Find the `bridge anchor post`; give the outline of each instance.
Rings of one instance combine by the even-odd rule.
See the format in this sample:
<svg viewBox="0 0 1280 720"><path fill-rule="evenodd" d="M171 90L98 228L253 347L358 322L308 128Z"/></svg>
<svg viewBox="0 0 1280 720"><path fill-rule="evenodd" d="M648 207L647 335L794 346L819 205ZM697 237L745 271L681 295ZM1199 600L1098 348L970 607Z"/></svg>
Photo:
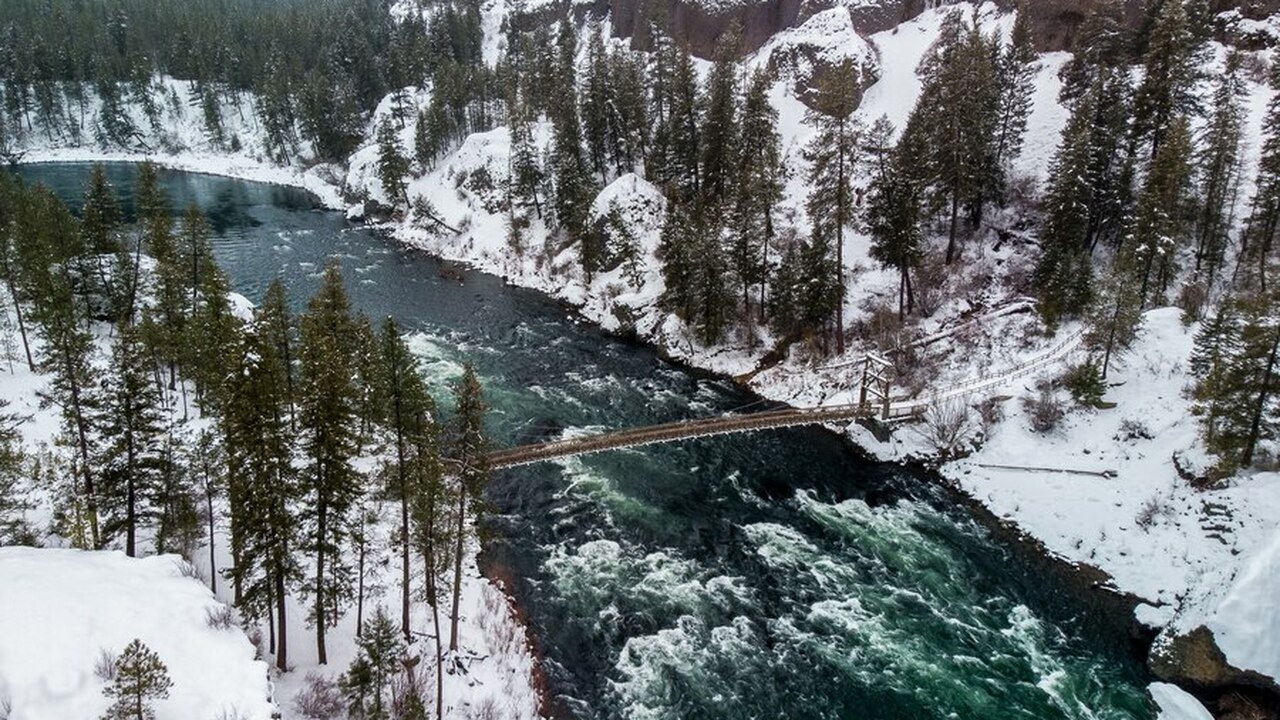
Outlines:
<svg viewBox="0 0 1280 720"><path fill-rule="evenodd" d="M869 351L864 358L859 399L859 404L865 408L869 413L872 409L874 402L882 419L890 419L890 401L892 364L886 357Z"/></svg>

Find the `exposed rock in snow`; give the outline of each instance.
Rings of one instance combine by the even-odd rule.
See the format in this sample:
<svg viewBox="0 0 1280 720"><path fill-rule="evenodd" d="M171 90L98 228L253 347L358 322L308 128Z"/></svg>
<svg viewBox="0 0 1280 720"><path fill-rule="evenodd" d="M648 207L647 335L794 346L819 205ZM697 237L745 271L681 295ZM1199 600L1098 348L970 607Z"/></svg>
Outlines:
<svg viewBox="0 0 1280 720"><path fill-rule="evenodd" d="M825 71L844 61L851 61L860 70L862 83L860 91L878 81L880 72L878 57L874 49L855 29L848 8L840 6L815 14L798 27L783 31L774 36L756 56L756 62L763 62L781 76L790 79L797 95L804 98L820 85Z"/></svg>

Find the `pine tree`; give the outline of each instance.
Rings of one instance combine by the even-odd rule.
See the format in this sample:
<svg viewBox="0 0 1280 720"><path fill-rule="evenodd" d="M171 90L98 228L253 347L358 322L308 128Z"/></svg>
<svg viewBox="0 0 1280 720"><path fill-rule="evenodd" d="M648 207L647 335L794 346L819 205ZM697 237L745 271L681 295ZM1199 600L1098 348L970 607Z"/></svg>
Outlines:
<svg viewBox="0 0 1280 720"><path fill-rule="evenodd" d="M899 274L898 310L900 319L913 310L914 296L911 281L911 272L919 267L923 259L919 221L921 206L919 192L905 166L907 159L906 152L898 153L889 144L894 130L887 118L881 117L869 131L866 145L872 157L872 177L866 214L872 241L869 254L883 266L897 270Z"/></svg>
<svg viewBox="0 0 1280 720"><path fill-rule="evenodd" d="M22 480L26 463L22 448L21 426L29 419L7 411L9 401L0 401L0 546L34 544L34 533L28 527L24 516L29 504L26 499Z"/></svg>
<svg viewBox="0 0 1280 720"><path fill-rule="evenodd" d="M1241 325L1237 305L1231 298L1219 303L1214 314L1203 321L1195 338L1194 348L1189 363L1189 372L1195 380L1190 396L1194 402L1192 413L1199 418L1207 447L1219 447L1218 426L1221 419L1230 413L1232 404L1237 401L1233 388L1232 360L1240 354L1240 335Z"/></svg>
<svg viewBox="0 0 1280 720"><path fill-rule="evenodd" d="M619 127L618 146L616 150L617 174L635 171L648 152L651 136L647 104L648 100L648 89L645 76L645 54L618 48L612 51L609 57L610 67L610 83L614 89Z"/></svg>
<svg viewBox="0 0 1280 720"><path fill-rule="evenodd" d="M543 184L545 177L533 138L533 122L526 116L528 109L525 104L518 104L512 111L510 128L512 148L510 159L510 172L514 199L526 209L532 206L538 218L542 218L542 204L539 198L539 192Z"/></svg>
<svg viewBox="0 0 1280 720"><path fill-rule="evenodd" d="M593 168L600 177L602 183L608 181L607 170L615 164L620 126L617 114L617 101L614 84L610 81L608 58L600 28L593 25L587 27L588 36L586 63L580 102L583 135Z"/></svg>
<svg viewBox="0 0 1280 720"><path fill-rule="evenodd" d="M467 533L467 520L474 520L480 509L482 495L490 477L487 459L489 443L484 427L485 404L482 389L474 369L467 365L459 382L454 386L455 408L449 434L448 455L456 464L456 499L454 537L451 623L449 649L455 652L458 648L458 629L464 543Z"/></svg>
<svg viewBox="0 0 1280 720"><path fill-rule="evenodd" d="M227 279L214 260L208 244L208 228L199 209L192 204L184 213L179 235L181 247L180 254L183 266L187 269L187 287L190 293L188 314L191 330L186 343L187 355L185 364L196 384L199 400L203 405L216 410L223 397L222 388L231 370L238 340L239 322L231 311L228 298L229 288Z"/></svg>
<svg viewBox="0 0 1280 720"><path fill-rule="evenodd" d="M1124 8L1119 0L1103 0L1096 4L1076 31L1072 49L1072 56L1059 73L1062 83L1059 99L1065 103L1073 103L1097 84L1099 73L1104 70L1113 70L1127 65L1132 42L1124 20Z"/></svg>
<svg viewBox="0 0 1280 720"><path fill-rule="evenodd" d="M67 260L59 261L57 250L67 246L78 249L79 230L69 212L48 190L38 190L30 197L29 218L18 235L23 238L29 267L36 269L31 279L32 317L40 338L36 358L38 370L51 376L47 399L59 407L64 433L75 449L74 475L77 481L77 495L83 499L91 546L98 549L102 540L98 520L97 468L93 460L97 453L98 442L95 421L98 404L98 373L92 361L93 341L85 322L86 312L77 300L71 267Z"/></svg>
<svg viewBox="0 0 1280 720"><path fill-rule="evenodd" d="M100 533L103 541L124 531L126 555L137 556L137 536L144 523L160 514L164 504L165 477L170 471L166 444L169 422L154 379L154 368L141 341L139 329L123 324L118 327L110 368L101 393L102 405L98 425L102 444L96 463L101 473L100 492L102 513Z"/></svg>
<svg viewBox="0 0 1280 720"><path fill-rule="evenodd" d="M417 361L405 343L394 320L387 318L383 325L380 341L380 368L385 395L383 406L385 424L394 441L395 457L394 480L389 493L400 505L401 595L401 630L407 642L411 641L410 596L412 530L411 512L415 497L431 479L430 474L437 474L433 457L415 457L420 452L432 453L435 442L424 443L434 439L434 427L430 419L434 413L434 405L421 377Z"/></svg>
<svg viewBox="0 0 1280 720"><path fill-rule="evenodd" d="M669 197L664 225L660 236L657 255L661 263L661 270L665 287L659 301L664 309L675 314L688 323L692 323L696 315L697 249L701 232L700 214L686 207L673 197Z"/></svg>
<svg viewBox="0 0 1280 720"><path fill-rule="evenodd" d="M1087 236L1090 224L1090 202L1092 195L1089 172L1093 142L1095 110L1095 93L1091 92L1077 100L1048 173L1048 182L1043 201L1045 216L1040 232L1041 253L1035 271L1036 286L1040 289L1040 311L1047 324L1056 324L1060 318L1073 316L1083 311L1090 301L1092 269Z"/></svg>
<svg viewBox="0 0 1280 720"><path fill-rule="evenodd" d="M1254 276L1260 287L1267 287L1267 270L1276 235L1280 228L1280 92L1276 92L1269 104L1264 119L1262 152L1255 184L1256 190L1251 202L1250 214L1242 238L1241 257L1258 264ZM1280 64L1271 66L1270 85L1273 90L1280 90Z"/></svg>
<svg viewBox="0 0 1280 720"><path fill-rule="evenodd" d="M806 159L811 163L808 175L810 191L806 207L813 229L812 248L831 247L834 255L834 279L821 278L820 285L832 281L840 298L835 304L836 354L844 353L844 271L843 258L845 230L852 223L855 206L851 182L858 159L858 144L862 129L853 114L857 106L858 71L851 61L846 59L832 69L823 81L808 118L817 130L806 151Z"/></svg>
<svg viewBox="0 0 1280 720"><path fill-rule="evenodd" d="M1207 323L1197 339L1197 351L1192 368L1198 375L1193 395L1197 400L1197 411L1207 418L1206 444L1209 450L1220 457L1226 470L1252 467L1260 442L1275 439L1280 433L1280 406L1277 402L1280 386L1280 326L1276 319L1280 303L1272 291L1250 290L1226 301L1222 316L1216 323ZM1214 333L1217 337L1205 338L1208 332Z"/></svg>
<svg viewBox="0 0 1280 720"><path fill-rule="evenodd" d="M255 326L262 335L263 340L274 354L276 368L279 373L278 385L283 388L283 396L290 429L296 427L296 371L295 367L297 350L296 323L289 308L287 296L282 280L278 276L270 284L264 294L261 304L256 313Z"/></svg>
<svg viewBox="0 0 1280 720"><path fill-rule="evenodd" d="M1032 107L1032 96L1039 67L1032 32L1029 9L1025 3L1018 6L1009 46L1001 51L997 63L998 107L994 145L994 162L997 169L1003 171L1004 167L1021 154L1023 141Z"/></svg>
<svg viewBox="0 0 1280 720"><path fill-rule="evenodd" d="M285 607L287 591L302 576L295 552L300 540L295 508L303 493L293 465L293 445L288 416L288 399L279 346L272 336L271 317L261 309L252 327L243 334L237 369L229 382L227 403L221 420L225 431L234 567L230 570L239 592L238 604L249 618L272 617L271 649L275 652L276 666L283 671L288 669L287 617Z"/></svg>
<svg viewBox="0 0 1280 720"><path fill-rule="evenodd" d="M701 145L701 122L703 101L698 89L697 74L687 49L677 46L668 38L663 38L656 53L652 73L653 98L651 115L655 124L653 142L647 165L650 169L650 177L658 185L675 192L681 202L691 202L700 196L701 180L699 161L702 156Z"/></svg>
<svg viewBox="0 0 1280 720"><path fill-rule="evenodd" d="M409 173L409 163L400 144L397 130L387 116L378 124L377 141L379 150L378 159L378 174L382 188L392 204L407 203L406 188L406 178Z"/></svg>
<svg viewBox="0 0 1280 720"><path fill-rule="evenodd" d="M438 428L430 412L423 412L407 424L410 430L410 469L409 478L413 484L411 510L412 540L424 564L424 599L431 606L435 652L437 718L443 718L443 636L440 617L441 589L453 564L451 553L452 522L447 511L453 504L442 470Z"/></svg>
<svg viewBox="0 0 1280 720"><path fill-rule="evenodd" d="M789 244L780 259L774 279L770 286L769 305L769 323L775 333L785 339L795 339L800 331L799 313L797 293L800 282L799 277L800 263L797 245Z"/></svg>
<svg viewBox="0 0 1280 720"><path fill-rule="evenodd" d="M343 560L343 551L350 532L351 511L360 493L360 480L352 461L358 449L357 389L354 383L356 369L347 349L354 332L354 323L338 267L330 264L325 271L320 288L312 298L300 320L299 425L302 447L307 459L304 475L306 497L302 514L307 536L303 547L315 557L313 582L308 590L312 604L309 620L316 629L318 659L321 664L327 663L325 632L334 622L350 589L351 569Z"/></svg>
<svg viewBox="0 0 1280 720"><path fill-rule="evenodd" d="M587 232L587 214L593 193L586 163L582 155L581 128L576 102L558 103L551 117L553 127L552 148L552 167L555 189L554 205L556 218L562 230L573 240L579 243L580 262L589 279L598 270L603 259L600 249ZM561 27L559 43L560 47L561 97L576 97L574 65L576 38L571 23L564 21Z"/></svg>
<svg viewBox="0 0 1280 720"><path fill-rule="evenodd" d="M738 29L732 28L721 36L716 49L716 60L707 81L707 105L702 124L701 139L701 166L702 170L701 199L717 218L733 187L734 163L739 153L737 65L735 59L740 43Z"/></svg>
<svg viewBox="0 0 1280 720"><path fill-rule="evenodd" d="M1142 311L1140 301L1140 279L1132 266L1125 262L1117 262L1109 274L1102 278L1093 295L1093 301L1087 310L1085 343L1091 352L1102 355L1102 360L1098 364L1105 380L1113 362L1126 353L1138 336L1142 321Z"/></svg>
<svg viewBox="0 0 1280 720"><path fill-rule="evenodd" d="M1185 236L1185 225L1182 221L1190 172L1191 142L1186 120L1179 118L1172 122L1149 168L1136 207L1132 246L1126 251L1133 256L1133 266L1140 279L1139 306L1145 308L1152 296L1158 304L1177 269L1177 255Z"/></svg>
<svg viewBox="0 0 1280 720"><path fill-rule="evenodd" d="M730 222L732 267L742 289L743 317L749 321L751 314L751 287L759 285L760 322L765 320L765 292L770 266L769 250L774 238L773 208L781 199L783 188L783 169L781 159L781 143L777 125L777 112L767 97L773 81L765 70L757 70L750 79L743 103L740 137L735 165L733 212Z"/></svg>
<svg viewBox="0 0 1280 720"><path fill-rule="evenodd" d="M1149 3L1148 8L1156 11L1143 62L1145 71L1134 100L1133 145L1149 142L1153 158L1179 118L1197 115L1200 107L1193 91L1200 74L1201 47L1185 5L1181 0L1166 0L1159 3Z"/></svg>
<svg viewBox="0 0 1280 720"><path fill-rule="evenodd" d="M1196 158L1198 177L1198 211L1196 217L1196 272L1202 274L1211 287L1223 265L1237 198L1243 119L1243 99L1247 91L1241 76L1241 55L1234 51L1228 54L1224 70L1215 89L1212 101L1213 110Z"/></svg>
<svg viewBox="0 0 1280 720"><path fill-rule="evenodd" d="M364 624L363 631L357 638L358 653L342 680L342 687L348 698L351 717L369 720L388 720L391 703L389 696L392 680L400 666L404 653L404 648L394 624L380 606L373 618Z"/></svg>
<svg viewBox="0 0 1280 720"><path fill-rule="evenodd" d="M110 685L104 689L104 695L115 700L104 715L102 720L151 720L156 716L151 704L153 700L167 698L172 684L167 668L158 655L136 638L128 644L116 662L116 674Z"/></svg>
<svg viewBox="0 0 1280 720"><path fill-rule="evenodd" d="M85 254L74 260L78 291L83 296L91 316L103 319L117 319L127 301L124 280L129 269L122 266L121 260L127 257L122 232L123 218L113 189L107 180L104 168L99 164L92 167L81 213L80 228Z"/></svg>
<svg viewBox="0 0 1280 720"><path fill-rule="evenodd" d="M143 312L143 338L149 350L168 370L168 390L176 388L178 369L184 358L184 347L189 326L187 276L174 234L174 226L167 197L159 185L157 169L150 162L139 166L137 189L138 214L144 243L148 253L155 262L153 274L154 279L150 303L145 304ZM139 269L141 262L134 262L134 270Z"/></svg>
<svg viewBox="0 0 1280 720"><path fill-rule="evenodd" d="M1093 128L1091 133L1088 181L1091 191L1089 206L1089 222L1085 241L1092 253L1100 241L1116 247L1120 244L1132 203L1131 179L1134 173L1132 163L1125 150L1126 138L1129 134L1131 114L1131 92L1128 67L1099 69L1091 96L1094 110Z"/></svg>

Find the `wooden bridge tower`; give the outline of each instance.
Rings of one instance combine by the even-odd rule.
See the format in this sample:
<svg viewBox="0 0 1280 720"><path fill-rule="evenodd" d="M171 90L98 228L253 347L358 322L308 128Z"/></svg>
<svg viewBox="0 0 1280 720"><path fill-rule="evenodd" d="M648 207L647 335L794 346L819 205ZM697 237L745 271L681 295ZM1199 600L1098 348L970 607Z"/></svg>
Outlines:
<svg viewBox="0 0 1280 720"><path fill-rule="evenodd" d="M892 365L888 359L879 354L868 352L864 359L859 400L859 404L868 410L877 407L882 418L888 419L890 414L890 400Z"/></svg>

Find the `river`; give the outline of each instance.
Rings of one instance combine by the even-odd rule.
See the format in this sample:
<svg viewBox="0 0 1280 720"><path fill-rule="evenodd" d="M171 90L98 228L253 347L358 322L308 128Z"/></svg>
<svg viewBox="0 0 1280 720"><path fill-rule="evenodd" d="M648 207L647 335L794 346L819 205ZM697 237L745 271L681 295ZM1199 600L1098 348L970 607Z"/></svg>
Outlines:
<svg viewBox="0 0 1280 720"><path fill-rule="evenodd" d="M484 564L514 578L516 596L537 640L556 713L579 718L761 718L956 719L1151 718L1143 671L1122 638L991 534L930 483L897 467L866 462L829 432L799 429L691 441L508 470L496 475L487 494L494 510ZM376 319L391 315L406 329L434 390L443 399L465 360L476 365L491 405L490 430L499 445L592 429L619 428L741 409L756 400L730 382L671 365L645 346L607 336L555 301L478 273L443 273L440 262L317 208L301 190L165 170L160 177L177 210L194 202L206 212L215 231L214 250L237 291L256 301L272 278L282 277L295 305L306 301L327 261L341 263L354 306ZM40 181L77 207L90 167L78 163L21 166L28 182ZM114 163L107 170L127 209L132 198L133 167Z"/></svg>

